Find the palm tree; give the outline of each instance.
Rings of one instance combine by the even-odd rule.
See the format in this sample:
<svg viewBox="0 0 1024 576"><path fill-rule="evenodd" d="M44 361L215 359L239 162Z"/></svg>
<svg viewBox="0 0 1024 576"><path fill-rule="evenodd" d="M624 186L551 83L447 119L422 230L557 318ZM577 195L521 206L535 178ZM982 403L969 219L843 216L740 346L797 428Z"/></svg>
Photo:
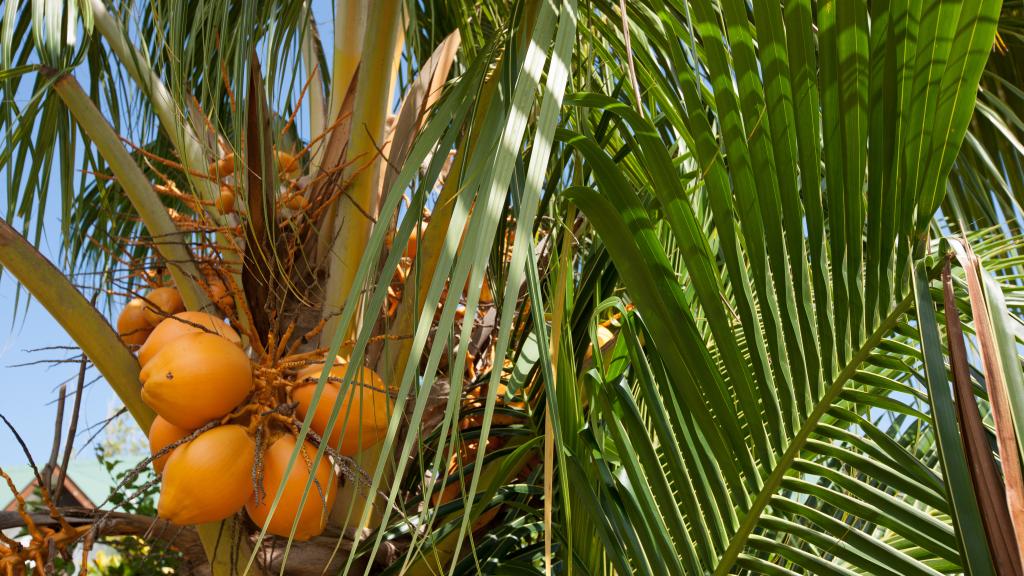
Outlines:
<svg viewBox="0 0 1024 576"><path fill-rule="evenodd" d="M1024 411L1024 383L1017 354L1019 124L1019 1L726 0L451 2L338 0L328 47L310 3L7 2L0 29L8 209L0 234L0 261L66 327L145 430L154 414L139 398L138 363L100 313L152 281L174 282L189 310L217 310L244 334L252 359L263 362L282 337L301 349L376 369L395 401L383 439L349 461L318 440L315 458L349 469L326 535L305 543L271 537L243 517L196 527L213 570L370 573L854 574L1020 573L1024 532L1019 433ZM58 159L66 270L49 266L11 224L38 236L51 164ZM97 310L80 293L76 279L109 295ZM210 270L231 290L231 307L210 290ZM329 427L350 417L335 403ZM309 418L295 424L300 439L311 434Z"/></svg>

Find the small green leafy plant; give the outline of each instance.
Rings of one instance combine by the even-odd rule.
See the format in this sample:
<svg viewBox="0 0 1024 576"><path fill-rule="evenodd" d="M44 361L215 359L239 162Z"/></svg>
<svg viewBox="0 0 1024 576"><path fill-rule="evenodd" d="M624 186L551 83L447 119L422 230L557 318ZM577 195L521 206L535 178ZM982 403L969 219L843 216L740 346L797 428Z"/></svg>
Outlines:
<svg viewBox="0 0 1024 576"><path fill-rule="evenodd" d="M99 553L87 573L98 576L115 576L169 574L176 574L182 559L181 552L162 543L150 543L136 536L103 537L100 542L114 550L119 558ZM127 513L145 516L155 517L157 512L157 496L159 489L155 472L148 466L135 476L130 476L131 469L122 466L120 461L97 450L97 457L112 480L112 485L121 487L109 496L109 504Z"/></svg>

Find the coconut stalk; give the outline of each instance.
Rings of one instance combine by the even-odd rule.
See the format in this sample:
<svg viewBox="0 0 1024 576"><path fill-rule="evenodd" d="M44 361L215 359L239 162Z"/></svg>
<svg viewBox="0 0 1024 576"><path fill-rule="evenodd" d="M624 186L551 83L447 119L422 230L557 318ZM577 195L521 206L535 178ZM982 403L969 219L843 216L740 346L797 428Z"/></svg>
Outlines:
<svg viewBox="0 0 1024 576"><path fill-rule="evenodd" d="M322 134L326 127L327 102L325 101L324 84L320 79L326 72L318 67L319 61L317 54L320 45L319 34L308 2L304 2L304 6L307 16L307 23L302 40L302 58L307 78L309 79L309 134L316 136ZM321 163L323 146L318 146L312 156L309 173L314 174L318 173Z"/></svg>
<svg viewBox="0 0 1024 576"><path fill-rule="evenodd" d="M368 72L360 75L359 86L355 97L347 156L350 166L345 175L351 178L349 189L332 209L333 218L328 218L326 231L334 239L328 258L328 275L323 316L327 321L323 334L328 340L337 331L341 308L350 291L357 288L353 283L373 225L376 220L375 183L385 119L389 108L391 79L385 76ZM383 0L375 5L367 20L367 28L375 32L365 36L362 52L366 63L391 62L397 42L403 2L396 0ZM369 65L365 70L373 71Z"/></svg>
<svg viewBox="0 0 1024 576"><path fill-rule="evenodd" d="M330 105L328 117L331 121L335 120L341 110L345 98L360 62L363 50L364 35L367 23L368 0L337 0L334 25L333 76Z"/></svg>
<svg viewBox="0 0 1024 576"><path fill-rule="evenodd" d="M117 334L107 321L47 258L37 250L4 220L0 219L0 264L14 276L66 331L110 384L140 428L148 430L155 416L154 411L141 400L138 361L124 345Z"/></svg>
<svg viewBox="0 0 1024 576"><path fill-rule="evenodd" d="M153 239L155 247L168 263L168 268L185 305L192 310L207 309L211 304L207 296L194 279L201 277L185 242L185 235L177 229L148 179L125 149L116 133L82 89L74 77L65 74L55 82L54 88L86 134L90 137L110 167Z"/></svg>

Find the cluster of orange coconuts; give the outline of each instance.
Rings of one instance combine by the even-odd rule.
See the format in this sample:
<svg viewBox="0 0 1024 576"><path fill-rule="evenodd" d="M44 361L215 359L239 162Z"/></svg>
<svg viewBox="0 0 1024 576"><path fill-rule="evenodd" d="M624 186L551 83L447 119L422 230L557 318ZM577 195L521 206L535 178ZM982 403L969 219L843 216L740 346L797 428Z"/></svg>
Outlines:
<svg viewBox="0 0 1024 576"><path fill-rule="evenodd" d="M129 304L117 322L126 343L135 344L144 340L138 351L143 401L158 413L148 433L154 468L162 478L158 515L178 525L214 522L233 516L244 507L252 521L274 535L288 537L297 518L294 539L307 540L322 533L337 492L338 480L330 460L325 456L313 467L318 446L306 440L289 474L285 471L298 445L296 420L273 412L294 402L297 417L305 418L311 407L313 394L324 364L307 362L293 377L290 372L270 385L253 374L260 372L243 349L239 334L219 317L204 312L184 311L180 298L170 298L162 287L149 293L141 303L143 319L147 312L160 320L152 326L143 323L144 338L131 328L137 321L139 304ZM339 382L345 375L348 363L338 358L330 369L329 376L312 418L312 428L343 456L351 456L379 440L387 429L391 400L379 375L364 367L355 377L330 435L325 428L340 394ZM316 478L303 506L299 506L311 475ZM271 519L270 507L279 489L282 496ZM267 397L277 398L278 406L267 405Z"/></svg>
<svg viewBox="0 0 1024 576"><path fill-rule="evenodd" d="M220 182L220 190L215 205L219 213L228 214L235 212L235 187L226 180L234 174L236 169L236 157L232 152L207 166L210 177ZM278 173L284 179L293 180L299 176L302 167L297 156L278 150L274 151ZM293 210L302 210L308 206L308 200L299 191L290 191L282 199L287 207Z"/></svg>

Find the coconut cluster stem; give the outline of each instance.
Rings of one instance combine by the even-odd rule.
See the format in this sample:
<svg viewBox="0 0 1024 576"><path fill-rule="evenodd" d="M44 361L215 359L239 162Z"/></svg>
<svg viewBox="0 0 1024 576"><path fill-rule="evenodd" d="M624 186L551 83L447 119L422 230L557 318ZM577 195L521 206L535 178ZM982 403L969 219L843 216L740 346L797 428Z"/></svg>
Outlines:
<svg viewBox="0 0 1024 576"><path fill-rule="evenodd" d="M351 290L359 288L354 285L356 274L374 223L377 210L374 186L377 174L378 153L383 135L385 119L391 102L389 93L392 83L387 74L373 74L374 67L368 66L359 78L359 86L354 103L347 157L350 167L351 185L334 208L334 218L328 218L328 232L334 240L328 260L329 266L323 317L328 320L324 333L329 339L337 331L341 308ZM399 0L381 0L368 15L367 28L375 32L364 37L362 54L366 62L391 62L398 39L403 3ZM332 102L338 94L332 94Z"/></svg>

